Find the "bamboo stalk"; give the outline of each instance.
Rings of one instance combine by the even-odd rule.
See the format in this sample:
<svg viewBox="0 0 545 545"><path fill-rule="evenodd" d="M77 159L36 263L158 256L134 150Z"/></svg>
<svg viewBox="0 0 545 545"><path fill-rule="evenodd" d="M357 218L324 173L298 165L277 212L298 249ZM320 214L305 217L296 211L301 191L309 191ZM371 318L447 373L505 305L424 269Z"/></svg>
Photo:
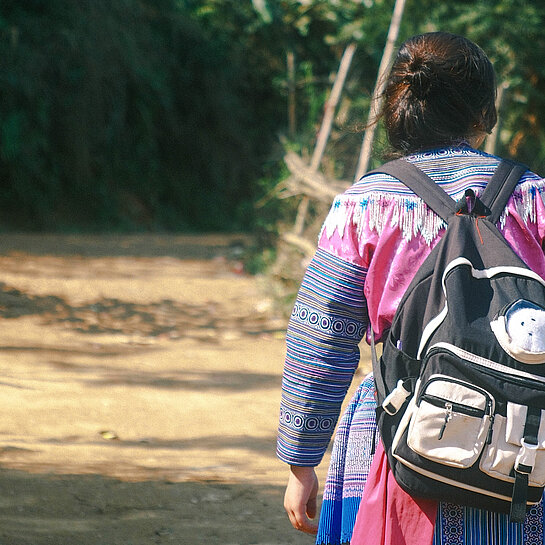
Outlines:
<svg viewBox="0 0 545 545"><path fill-rule="evenodd" d="M356 44L352 43L348 45L343 53L337 74L329 97L324 106L324 115L318 135L316 145L311 160L310 165L313 170L317 171L321 162L331 130L333 122L335 110L339 101L346 77L356 49ZM308 212L309 198L304 196L299 205L294 226L294 234L299 235L303 232L305 219Z"/></svg>
<svg viewBox="0 0 545 545"><path fill-rule="evenodd" d="M290 49L287 53L287 69L288 91L288 130L290 138L294 138L296 133L296 112L295 89L296 85L295 78L295 57L293 51Z"/></svg>
<svg viewBox="0 0 545 545"><path fill-rule="evenodd" d="M385 47L379 68L376 82L371 102L367 125L361 149L355 176L356 181L367 171L370 159L372 145L376 128L376 119L382 103L382 96L386 83L388 70L395 51L395 43L398 37L401 22L406 0L396 0Z"/></svg>
<svg viewBox="0 0 545 545"><path fill-rule="evenodd" d="M309 202L310 202L309 197L305 195L302 198L299 204L295 221L293 231L294 235L301 235L304 229L304 223L308 212Z"/></svg>
<svg viewBox="0 0 545 545"><path fill-rule="evenodd" d="M353 43L347 46L343 54L330 96L324 106L324 117L318 134L315 148L310 163L311 168L318 169L325 150L326 145L329 138L334 117L335 110L339 101L346 77L357 46Z"/></svg>
<svg viewBox="0 0 545 545"><path fill-rule="evenodd" d="M497 88L496 104L496 108L498 116L497 122L495 126L487 137L486 139L484 151L487 153L494 155L495 153L500 122L500 114L501 108L504 98L505 92L508 88L510 84L506 81L503 81Z"/></svg>

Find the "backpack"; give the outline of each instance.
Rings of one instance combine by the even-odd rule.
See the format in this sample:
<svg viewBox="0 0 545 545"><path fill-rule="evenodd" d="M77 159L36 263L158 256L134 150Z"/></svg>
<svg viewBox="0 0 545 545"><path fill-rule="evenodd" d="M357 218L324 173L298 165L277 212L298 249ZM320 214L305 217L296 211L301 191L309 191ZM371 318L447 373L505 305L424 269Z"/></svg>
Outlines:
<svg viewBox="0 0 545 545"><path fill-rule="evenodd" d="M371 331L373 367L377 400L377 423L392 472L398 484L411 495L501 512L508 512L512 521L523 521L528 507L541 499L545 482L545 280L531 270L513 251L496 226L510 196L526 167L513 161L502 160L479 200L470 188L458 204L425 174L409 162L399 159L372 171L390 174L405 184L448 224L446 232L422 264L401 300L383 343L382 356L377 358L374 335Z"/></svg>

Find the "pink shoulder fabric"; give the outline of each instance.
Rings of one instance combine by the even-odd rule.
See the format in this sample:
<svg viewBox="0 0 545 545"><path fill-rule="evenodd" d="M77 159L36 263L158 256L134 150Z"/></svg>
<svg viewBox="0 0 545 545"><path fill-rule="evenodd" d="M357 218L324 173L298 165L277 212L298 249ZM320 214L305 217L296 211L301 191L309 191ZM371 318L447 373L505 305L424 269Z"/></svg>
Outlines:
<svg viewBox="0 0 545 545"><path fill-rule="evenodd" d="M438 505L436 501L413 498L398 485L389 467L386 455L381 442L379 442L370 470L368 478L356 520L350 545L431 545L433 541L434 528Z"/></svg>
<svg viewBox="0 0 545 545"><path fill-rule="evenodd" d="M326 220L319 239L320 247L344 260L367 269L367 275L364 288L371 324L376 335L379 339L390 325L398 305L414 274L444 234L444 228L433 213L415 197L392 194L378 196L375 201L366 193L341 195L335 202ZM522 184L510 200L505 212L499 223L500 230L513 249L533 271L545 278L545 258L543 248L545 233L545 182L531 180L527 183Z"/></svg>

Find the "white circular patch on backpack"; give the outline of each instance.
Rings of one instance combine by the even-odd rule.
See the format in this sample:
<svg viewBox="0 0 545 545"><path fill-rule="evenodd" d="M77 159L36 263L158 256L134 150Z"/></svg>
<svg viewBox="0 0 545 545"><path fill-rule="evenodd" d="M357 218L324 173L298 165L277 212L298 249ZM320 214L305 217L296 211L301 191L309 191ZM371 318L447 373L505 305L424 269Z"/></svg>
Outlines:
<svg viewBox="0 0 545 545"><path fill-rule="evenodd" d="M519 301L510 308L506 314L506 329L509 336L516 344L525 350L531 352L541 352L545 351L545 312L542 308L527 301Z"/></svg>
<svg viewBox="0 0 545 545"><path fill-rule="evenodd" d="M545 309L527 300L519 300L514 303L501 315L491 323L492 329L501 346L506 352L519 361L532 364L545 363Z"/></svg>

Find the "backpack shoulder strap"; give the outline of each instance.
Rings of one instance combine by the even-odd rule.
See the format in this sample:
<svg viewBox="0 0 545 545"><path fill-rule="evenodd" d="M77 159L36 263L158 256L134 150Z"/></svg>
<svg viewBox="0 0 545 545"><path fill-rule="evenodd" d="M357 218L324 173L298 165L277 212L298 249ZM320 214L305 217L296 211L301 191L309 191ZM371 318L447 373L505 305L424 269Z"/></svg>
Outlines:
<svg viewBox="0 0 545 545"><path fill-rule="evenodd" d="M489 221L495 224L499 219L507 203L522 175L526 172L527 168L524 164L503 158L487 185L480 199L485 206L491 211L488 217Z"/></svg>
<svg viewBox="0 0 545 545"><path fill-rule="evenodd" d="M424 172L411 163L403 159L398 159L387 163L369 172L368 174L381 173L389 174L400 181L415 193L419 197L437 214L448 223L450 217L456 213L456 202Z"/></svg>

